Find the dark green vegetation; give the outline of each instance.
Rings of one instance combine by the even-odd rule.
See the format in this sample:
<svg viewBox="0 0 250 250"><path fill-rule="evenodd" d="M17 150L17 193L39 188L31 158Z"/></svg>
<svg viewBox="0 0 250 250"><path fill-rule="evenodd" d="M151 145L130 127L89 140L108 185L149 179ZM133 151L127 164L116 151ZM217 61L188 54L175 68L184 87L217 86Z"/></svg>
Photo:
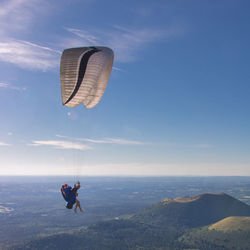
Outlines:
<svg viewBox="0 0 250 250"><path fill-rule="evenodd" d="M19 244L9 249L99 249L184 249L250 249L250 232L248 223L250 223L250 206L226 194L204 194L187 198L166 199L135 214L123 219L118 218L97 223L90 226L68 234L63 233L41 238L36 240L29 241L23 244ZM224 222L225 218L232 216L244 216L232 220L237 221L237 228L232 231L225 229L231 225ZM218 229L218 225L224 225L224 231Z"/></svg>
<svg viewBox="0 0 250 250"><path fill-rule="evenodd" d="M131 218L136 221L142 222L146 224L157 225L157 226L162 225L172 225L176 227L199 227L205 225L211 224L229 216L250 216L250 207L246 204L239 201L228 195L224 194L214 195L216 194L205 194L197 196L190 198L185 198L167 199L157 204L138 213Z"/></svg>

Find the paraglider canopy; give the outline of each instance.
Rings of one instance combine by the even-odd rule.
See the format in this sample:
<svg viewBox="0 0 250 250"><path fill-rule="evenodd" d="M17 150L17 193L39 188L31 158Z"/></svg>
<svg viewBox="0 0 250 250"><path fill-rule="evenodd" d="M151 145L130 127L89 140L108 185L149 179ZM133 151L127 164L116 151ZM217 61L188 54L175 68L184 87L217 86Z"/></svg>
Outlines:
<svg viewBox="0 0 250 250"><path fill-rule="evenodd" d="M113 52L110 48L104 47L98 46L100 47L89 47L73 48L64 50L62 54L61 61L60 70L61 92L63 105L70 107L74 107L82 103L83 103L86 108L92 108L98 104L102 97L106 88L110 75L112 68L114 56Z"/></svg>

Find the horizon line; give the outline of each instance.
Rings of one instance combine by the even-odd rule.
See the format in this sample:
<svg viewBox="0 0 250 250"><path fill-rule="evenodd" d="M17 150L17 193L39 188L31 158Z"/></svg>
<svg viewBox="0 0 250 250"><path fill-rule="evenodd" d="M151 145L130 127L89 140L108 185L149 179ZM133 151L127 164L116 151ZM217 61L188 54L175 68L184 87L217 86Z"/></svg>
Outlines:
<svg viewBox="0 0 250 250"><path fill-rule="evenodd" d="M156 178L165 177L250 177L250 175L78 175L77 177L116 177L123 178L121 177L128 178L126 177L137 178L141 178L152 177ZM75 175L35 175L30 174L18 175L10 175L6 174L2 175L0 173L0 178L3 177L66 177L74 177L75 179Z"/></svg>

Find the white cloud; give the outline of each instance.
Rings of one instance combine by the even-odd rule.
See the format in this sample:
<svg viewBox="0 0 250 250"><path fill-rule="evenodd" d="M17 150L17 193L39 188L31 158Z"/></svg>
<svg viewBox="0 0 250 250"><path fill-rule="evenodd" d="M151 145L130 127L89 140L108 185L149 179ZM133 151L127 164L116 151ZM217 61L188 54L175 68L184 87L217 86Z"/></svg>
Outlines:
<svg viewBox="0 0 250 250"><path fill-rule="evenodd" d="M89 45L89 43L92 44L98 44L99 42L99 38L87 31L71 28L64 28L68 31L81 38L87 42Z"/></svg>
<svg viewBox="0 0 250 250"><path fill-rule="evenodd" d="M39 0L6 0L2 1L0 11L0 34L6 36L15 35L19 32L23 32L29 30L30 26L34 25L38 13L47 13L47 5L46 0L42 2Z"/></svg>
<svg viewBox="0 0 250 250"><path fill-rule="evenodd" d="M13 38L18 36L24 37L25 33L30 34L38 21L42 23L44 16L55 11L54 10L60 2L52 3L46 0L6 0L1 3L0 16L0 60L6 62L14 64L19 67L27 69L48 70L58 67L60 58L58 51L23 40ZM180 33L178 27L171 27L166 29L162 29L153 27L147 28L126 28L117 25L108 30L86 29L81 29L69 27L64 28L72 34L55 43L62 48L83 46L96 45L102 45L110 47L115 51L115 61L120 62L129 62L137 59L139 51L146 48L150 44L162 39L173 37ZM115 68L117 71L122 69Z"/></svg>
<svg viewBox="0 0 250 250"><path fill-rule="evenodd" d="M171 27L167 29L147 28L133 28L129 29L121 26L114 26L112 30L101 30L91 29L91 31L84 29L65 28L65 29L77 37L71 38L73 39L68 38L64 40L66 47L77 46L83 46L96 45L101 44L109 47L113 49L115 53L115 60L119 62L128 62L136 60L137 56L137 52L146 48L150 44L163 39L167 39L175 37L181 33L179 27Z"/></svg>
<svg viewBox="0 0 250 250"><path fill-rule="evenodd" d="M1 3L0 14L0 61L6 62L14 64L21 68L30 69L36 69L45 71L53 68L58 67L60 52L47 47L41 46L37 44L27 41L14 38L19 36L23 37L26 33L30 33L32 27L36 22L37 20L41 20L44 13L46 16L49 11L48 2L39 0L7 0Z"/></svg>
<svg viewBox="0 0 250 250"><path fill-rule="evenodd" d="M123 72L125 72L123 69L116 67L113 66L113 70Z"/></svg>
<svg viewBox="0 0 250 250"><path fill-rule="evenodd" d="M44 16L54 12L59 3L57 0L55 4L45 0L6 0L1 4L0 15L0 60L6 62L14 64L19 67L27 69L48 70L58 67L60 58L58 51L23 40L14 38L19 36L23 38L26 33L30 34L38 21L41 22L44 20ZM138 54L141 50L146 49L148 45L163 39L167 39L178 36L182 31L178 26L172 26L164 29L152 27L147 27L127 28L117 25L107 29L82 29L70 27L64 28L72 35L62 38L55 43L62 48L83 46L96 45L102 45L110 47L115 51L115 62L128 62L137 60ZM121 70L118 67L114 70Z"/></svg>
<svg viewBox="0 0 250 250"><path fill-rule="evenodd" d="M46 70L57 67L59 64L59 52L55 50L26 41L9 39L9 40L0 42L0 60L2 61L11 63L17 65L22 68L37 69L46 71Z"/></svg>
<svg viewBox="0 0 250 250"><path fill-rule="evenodd" d="M0 140L0 146L9 146L11 145L4 142L1 142Z"/></svg>
<svg viewBox="0 0 250 250"><path fill-rule="evenodd" d="M82 138L77 139L80 140L92 143L103 144L110 144L127 145L142 145L146 143L144 143L139 141L123 139L121 138L106 138L99 140L96 139Z"/></svg>
<svg viewBox="0 0 250 250"><path fill-rule="evenodd" d="M27 145L32 146L49 146L58 149L72 149L81 150L83 151L91 149L92 148L86 145L69 141L65 141L51 140L47 140L43 141L40 140L36 141L32 141L32 143Z"/></svg>
<svg viewBox="0 0 250 250"><path fill-rule="evenodd" d="M21 88L10 84L8 83L6 83L0 82L0 88L11 89L11 90L22 91L23 91L27 89L25 87Z"/></svg>
<svg viewBox="0 0 250 250"><path fill-rule="evenodd" d="M122 138L106 138L100 139L82 138L76 138L60 135L56 135L57 137L62 138L67 138L80 141L83 141L96 144L109 144L126 145L144 145L147 143L139 141L135 140L130 140Z"/></svg>

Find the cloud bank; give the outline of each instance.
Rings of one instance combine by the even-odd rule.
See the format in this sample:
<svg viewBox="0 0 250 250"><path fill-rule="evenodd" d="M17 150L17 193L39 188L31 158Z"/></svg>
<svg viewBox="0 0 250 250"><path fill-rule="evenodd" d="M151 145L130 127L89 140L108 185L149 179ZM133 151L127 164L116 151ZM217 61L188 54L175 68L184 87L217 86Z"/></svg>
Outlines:
<svg viewBox="0 0 250 250"><path fill-rule="evenodd" d="M91 148L92 147L83 144L71 142L72 141L67 141L49 140L37 140L33 141L32 142L32 143L27 145L32 146L47 146L58 149L72 149L85 151L86 150L90 150Z"/></svg>
<svg viewBox="0 0 250 250"><path fill-rule="evenodd" d="M115 60L119 62L126 63L137 60L138 56L138 52L147 48L151 44L159 41L163 39L168 39L176 36L180 34L180 29L176 27L171 27L163 29L142 27L138 28L128 28L117 25L109 29L105 30L91 29L91 31L84 29L69 28L65 28L66 31L70 32L74 37L65 39L65 45L69 47L82 46L97 45L101 44L109 47L113 49L115 54Z"/></svg>
<svg viewBox="0 0 250 250"><path fill-rule="evenodd" d="M0 15L0 59L1 61L13 64L24 69L48 71L58 67L60 58L60 53L63 48L95 45L102 45L107 46L113 49L115 53L115 62L127 63L137 60L141 51L147 49L148 46L159 41L169 39L178 36L182 31L180 28L173 25L166 28L152 27L125 27L118 25L114 25L103 29L92 27L88 28L76 27L57 27L59 30L63 28L66 32L59 37L54 34L50 34L53 40L53 44L57 44L57 51L47 47L30 40L27 36L31 37L36 24L44 22L45 18L54 14L54 10L58 8L59 0L52 3L46 0L6 0L1 4ZM116 67L115 70L121 70ZM50 41L45 42L50 44Z"/></svg>
<svg viewBox="0 0 250 250"><path fill-rule="evenodd" d="M23 91L27 89L24 87L21 88L10 84L8 83L0 82L0 88L8 89L12 90L21 91Z"/></svg>
<svg viewBox="0 0 250 250"><path fill-rule="evenodd" d="M21 68L28 69L33 69L45 71L57 67L59 64L59 60L60 52L44 46L21 39L16 39L17 35L22 37L25 33L30 33L35 22L38 20L42 21L42 14L47 12L48 10L47 2L38 0L8 0L1 3L0 14L0 61L1 61L13 64Z"/></svg>
<svg viewBox="0 0 250 250"><path fill-rule="evenodd" d="M82 138L76 138L60 135L56 135L57 137L62 138L67 138L72 140L83 141L95 144L108 144L125 145L144 145L147 143L143 142L134 140L132 140L121 138L106 138L100 139Z"/></svg>
<svg viewBox="0 0 250 250"><path fill-rule="evenodd" d="M0 140L0 146L9 146L11 145L4 142L1 142Z"/></svg>
<svg viewBox="0 0 250 250"><path fill-rule="evenodd" d="M20 40L9 39L3 42L0 41L0 60L6 62L14 64L22 68L37 69L45 71L57 67L59 64L59 60L60 54L55 50L29 42Z"/></svg>

